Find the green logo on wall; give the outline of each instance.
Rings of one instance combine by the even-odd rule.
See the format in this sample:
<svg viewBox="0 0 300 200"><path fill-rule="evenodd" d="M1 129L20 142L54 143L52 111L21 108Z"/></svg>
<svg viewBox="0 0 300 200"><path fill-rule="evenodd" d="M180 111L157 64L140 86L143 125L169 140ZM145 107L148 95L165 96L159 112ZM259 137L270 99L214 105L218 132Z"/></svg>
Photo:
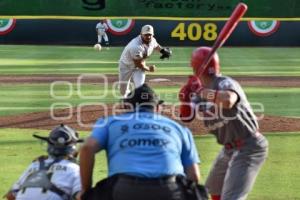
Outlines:
<svg viewBox="0 0 300 200"><path fill-rule="evenodd" d="M134 20L130 19L108 19L110 20L106 20L106 22L109 28L109 32L110 32L115 35L124 35L130 32L132 29L134 25Z"/></svg>
<svg viewBox="0 0 300 200"><path fill-rule="evenodd" d="M14 19L0 19L0 35L4 35L7 34L12 31L15 26L16 20Z"/></svg>
<svg viewBox="0 0 300 200"><path fill-rule="evenodd" d="M250 29L255 35L260 36L268 36L274 33L278 30L280 23L279 21L274 20L272 21L250 21L249 20L248 25Z"/></svg>

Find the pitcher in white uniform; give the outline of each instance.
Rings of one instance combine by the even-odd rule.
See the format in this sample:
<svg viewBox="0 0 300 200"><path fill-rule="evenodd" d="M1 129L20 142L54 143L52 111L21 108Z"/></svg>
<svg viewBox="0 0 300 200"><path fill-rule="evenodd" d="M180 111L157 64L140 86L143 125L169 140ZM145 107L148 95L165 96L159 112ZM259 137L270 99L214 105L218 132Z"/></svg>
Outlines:
<svg viewBox="0 0 300 200"><path fill-rule="evenodd" d="M157 66L153 65L147 65L145 61L153 52L155 50L159 52L163 49L158 43L154 37L154 28L150 25L146 25L142 27L140 35L130 41L125 48L122 53L119 62L119 85L121 96L125 97L130 93L130 87L131 79L133 80L134 88L137 88L143 85L145 81L145 71L150 72L154 72Z"/></svg>

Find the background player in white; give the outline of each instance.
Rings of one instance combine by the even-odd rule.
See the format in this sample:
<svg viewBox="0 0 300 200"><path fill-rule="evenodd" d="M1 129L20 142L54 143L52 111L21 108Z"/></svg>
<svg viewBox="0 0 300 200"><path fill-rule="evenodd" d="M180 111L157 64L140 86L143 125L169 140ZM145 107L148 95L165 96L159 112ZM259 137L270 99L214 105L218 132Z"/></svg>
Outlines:
<svg viewBox="0 0 300 200"><path fill-rule="evenodd" d="M108 48L109 42L109 40L106 32L108 29L108 25L102 20L101 19L99 23L97 23L96 27L96 31L98 39L98 42L101 46L102 42L102 39L104 39L105 44Z"/></svg>
<svg viewBox="0 0 300 200"><path fill-rule="evenodd" d="M161 59L165 58L169 58L171 54L170 48L162 48L158 43L154 37L154 28L150 25L146 25L142 27L140 35L130 41L125 48L122 53L119 62L119 80L120 92L122 96L126 97L130 90L129 91L130 86L131 78L133 79L133 83L135 88L140 87L145 81L145 71L150 72L154 72L157 66L153 65L147 65L145 61L153 52L155 50L162 54Z"/></svg>
<svg viewBox="0 0 300 200"><path fill-rule="evenodd" d="M79 166L76 162L76 142L82 142L82 140L78 138L78 133L71 128L62 124L51 131L48 137L44 137L35 135L33 136L47 142L48 146L47 151L49 156L41 156L32 162L28 168L27 168L5 196L9 200L68 200L72 198L75 199L78 192L81 191L81 184L79 170ZM36 174L42 169L45 171L47 176L45 177Z"/></svg>
<svg viewBox="0 0 300 200"><path fill-rule="evenodd" d="M205 70L201 65L211 50L208 46L195 49L192 55L191 62L194 72L199 71L198 76L191 76L187 84L182 87L180 93L180 100L182 103L180 109L180 116L186 121L192 120L198 110L203 114L204 124L213 135L215 135L217 142L223 146L214 163L206 181L206 185L213 200L245 200L248 194L252 188L262 165L267 157L268 147L268 143L264 136L259 132L258 122L243 90L239 83L231 78L220 74L219 57L215 54Z"/></svg>

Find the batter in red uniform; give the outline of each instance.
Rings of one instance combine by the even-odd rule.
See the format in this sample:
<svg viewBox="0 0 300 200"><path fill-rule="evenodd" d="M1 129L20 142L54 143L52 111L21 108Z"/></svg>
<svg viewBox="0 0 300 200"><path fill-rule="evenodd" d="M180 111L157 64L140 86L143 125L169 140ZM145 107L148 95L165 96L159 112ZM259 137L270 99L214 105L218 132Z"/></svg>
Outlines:
<svg viewBox="0 0 300 200"><path fill-rule="evenodd" d="M190 77L187 84L181 88L179 97L181 102L180 111L180 116L183 121L190 121L199 116L200 112L205 125L223 147L214 162L206 182L206 186L213 200L244 200L252 188L259 171L267 156L268 148L268 143L264 136L260 133L256 117L253 112L245 94L239 83L231 78L220 74L219 57L215 54L205 70L201 69L201 65L207 55L212 49L208 47L201 47L194 50L191 60L191 65L195 73L198 71L199 79L196 75Z"/></svg>

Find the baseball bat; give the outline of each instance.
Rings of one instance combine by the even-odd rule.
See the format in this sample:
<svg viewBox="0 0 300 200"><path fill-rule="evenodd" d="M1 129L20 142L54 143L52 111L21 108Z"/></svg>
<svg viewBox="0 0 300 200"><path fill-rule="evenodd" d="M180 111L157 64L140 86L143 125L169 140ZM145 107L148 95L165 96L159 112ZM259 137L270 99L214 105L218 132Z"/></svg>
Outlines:
<svg viewBox="0 0 300 200"><path fill-rule="evenodd" d="M205 59L200 68L197 68L197 70L196 74L199 78L201 76L208 64L211 60L214 54L226 41L236 27L238 23L247 10L247 5L243 3L239 3L234 10L231 15L229 19L224 26L221 31L212 47L212 49Z"/></svg>

